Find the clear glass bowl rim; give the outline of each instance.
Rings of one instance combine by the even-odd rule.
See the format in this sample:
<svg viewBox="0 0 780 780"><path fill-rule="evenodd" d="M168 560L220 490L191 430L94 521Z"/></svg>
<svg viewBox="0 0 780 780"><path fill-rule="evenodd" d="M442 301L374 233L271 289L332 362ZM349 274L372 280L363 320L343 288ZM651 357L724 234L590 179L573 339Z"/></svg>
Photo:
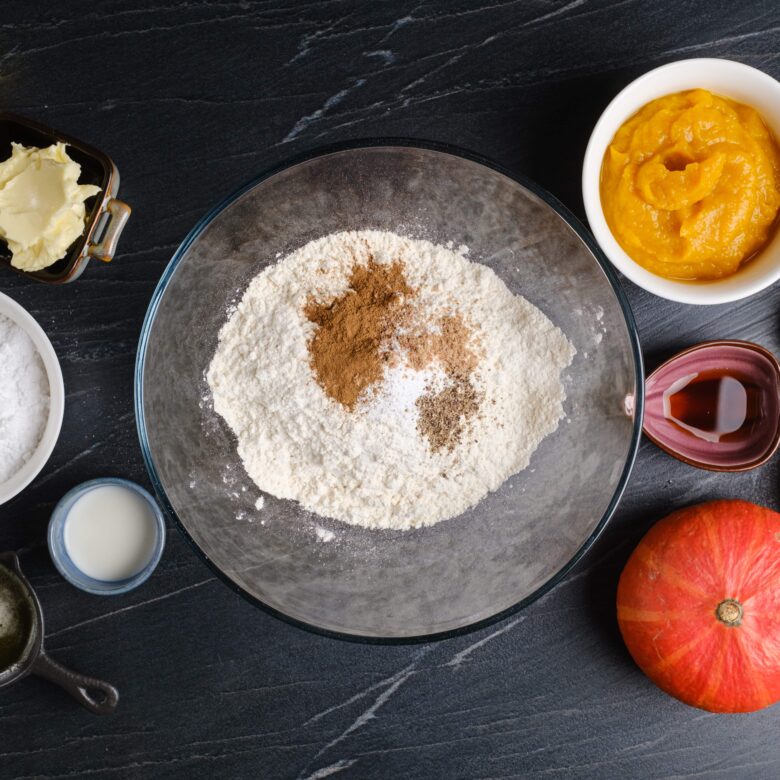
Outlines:
<svg viewBox="0 0 780 780"><path fill-rule="evenodd" d="M558 584L585 554L601 534L615 511L628 483L641 439L645 397L644 368L636 323L627 297L611 265L591 234L577 217L557 198L523 175L512 172L485 157L450 144L413 138L393 137L378 137L352 140L314 148L267 169L246 182L220 201L199 220L177 248L156 285L143 322L134 368L134 400L136 423L143 460L160 506L165 514L171 519L197 554L220 580L250 603L287 623L319 635L364 644L399 645L431 642L471 633L501 621L541 598ZM189 248L214 219L244 194L262 182L282 172L313 159L341 152L383 148L412 148L442 153L474 162L500 174L526 189L552 209L575 233L591 252L605 275L620 306L627 328L634 366L635 382L633 431L625 463L609 505L592 532L565 565L537 589L510 607L484 619L456 629L417 637L384 638L355 635L329 630L294 618L270 606L238 585L213 563L191 536L170 503L158 475L149 444L144 413L143 382L147 344L159 304L176 269Z"/></svg>

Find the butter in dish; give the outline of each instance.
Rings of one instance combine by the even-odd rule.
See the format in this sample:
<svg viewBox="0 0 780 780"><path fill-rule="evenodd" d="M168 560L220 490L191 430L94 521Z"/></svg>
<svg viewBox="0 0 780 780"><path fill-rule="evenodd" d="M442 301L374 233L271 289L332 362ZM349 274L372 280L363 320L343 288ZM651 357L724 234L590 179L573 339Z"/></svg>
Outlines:
<svg viewBox="0 0 780 780"><path fill-rule="evenodd" d="M69 247L65 256L39 271L23 271L10 265L12 254L6 242L0 238L0 261L16 271L43 283L60 284L73 281L81 275L91 257L108 263L115 254L119 238L131 211L130 207L116 198L119 188L119 173L113 161L100 150L31 120L0 111L0 161L10 157L13 142L28 147L44 148L59 143L65 143L70 158L81 166L80 184L96 185L100 192L86 200L85 228L81 234Z"/></svg>

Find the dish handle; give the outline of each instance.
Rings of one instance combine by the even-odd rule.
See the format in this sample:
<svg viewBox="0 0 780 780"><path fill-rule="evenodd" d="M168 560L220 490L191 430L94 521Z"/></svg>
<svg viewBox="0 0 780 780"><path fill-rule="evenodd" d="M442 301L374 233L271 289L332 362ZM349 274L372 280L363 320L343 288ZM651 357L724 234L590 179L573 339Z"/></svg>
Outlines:
<svg viewBox="0 0 780 780"><path fill-rule="evenodd" d="M88 248L87 255L105 262L110 262L113 258L116 251L118 240L131 213L131 206L113 197L107 204L106 211L108 218L99 243L90 243Z"/></svg>
<svg viewBox="0 0 780 780"><path fill-rule="evenodd" d="M33 674L44 678L60 686L83 706L94 714L103 715L111 714L117 706L119 694L114 686L106 682L80 674L68 669L41 652L34 662L31 670Z"/></svg>
<svg viewBox="0 0 780 780"><path fill-rule="evenodd" d="M22 573L18 556L15 552L8 552L4 553L0 553L0 565L3 565L12 570L17 574L23 576Z"/></svg>

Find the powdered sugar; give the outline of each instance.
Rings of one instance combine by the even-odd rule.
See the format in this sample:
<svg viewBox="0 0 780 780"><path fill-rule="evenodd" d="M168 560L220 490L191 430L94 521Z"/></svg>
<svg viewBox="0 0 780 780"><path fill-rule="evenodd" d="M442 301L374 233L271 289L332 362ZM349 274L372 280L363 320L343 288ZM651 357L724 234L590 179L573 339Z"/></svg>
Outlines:
<svg viewBox="0 0 780 780"><path fill-rule="evenodd" d="M256 276L221 332L219 346L207 373L215 409L236 433L239 454L249 475L262 491L298 502L320 515L371 528L404 529L432 524L465 511L510 476L525 467L540 441L557 427L565 397L559 374L575 353L565 336L541 312L521 297L513 295L491 269L465 258L465 248L452 249L382 231L336 233L308 244ZM382 384L351 413L327 396L312 374L307 346L316 326L302 314L308 298L325 300L345 293L353 264L366 262L370 255L378 263L403 262L408 284L417 290L416 301L434 315L460 314L473 330L482 352L472 380L481 400L481 410L469 423L456 447L433 452L417 429L417 401L424 389L446 384L445 374L436 364L417 372L402 364L387 368Z"/></svg>
<svg viewBox="0 0 780 780"><path fill-rule="evenodd" d="M0 483L7 481L29 460L41 439L48 418L50 401L48 377L40 355L28 334L16 323L4 316L0 315L0 412Z"/></svg>

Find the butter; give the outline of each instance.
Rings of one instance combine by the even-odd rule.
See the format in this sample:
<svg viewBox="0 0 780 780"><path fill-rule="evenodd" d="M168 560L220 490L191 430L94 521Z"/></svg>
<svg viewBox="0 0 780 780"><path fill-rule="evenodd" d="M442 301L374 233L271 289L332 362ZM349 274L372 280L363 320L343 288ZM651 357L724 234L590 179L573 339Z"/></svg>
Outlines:
<svg viewBox="0 0 780 780"><path fill-rule="evenodd" d="M86 212L83 201L101 191L98 186L77 184L82 167L70 158L62 142L43 149L12 143L12 156L0 164L0 238L5 239L13 255L11 265L25 271L37 271L47 267L65 256L69 247L84 232Z"/></svg>

